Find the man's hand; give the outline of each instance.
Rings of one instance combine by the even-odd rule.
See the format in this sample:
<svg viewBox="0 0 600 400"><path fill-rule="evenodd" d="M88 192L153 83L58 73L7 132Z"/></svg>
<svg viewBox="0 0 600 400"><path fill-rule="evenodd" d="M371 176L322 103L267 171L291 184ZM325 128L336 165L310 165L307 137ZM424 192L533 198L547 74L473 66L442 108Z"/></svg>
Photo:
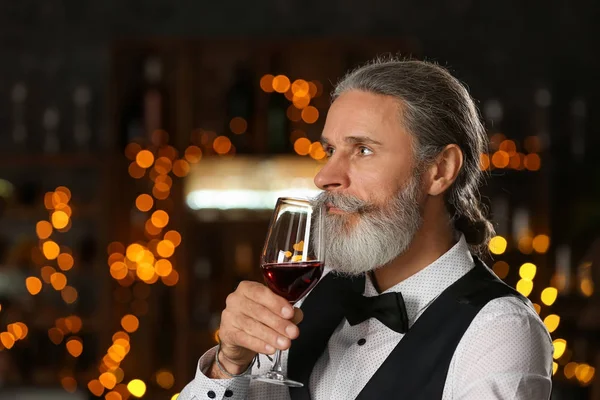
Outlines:
<svg viewBox="0 0 600 400"><path fill-rule="evenodd" d="M299 331L297 325L302 319L302 310L292 307L286 299L275 294L265 286L257 282L243 281L238 286L236 290L227 297L226 307L222 313L219 335L221 346L219 355L219 360L223 368L231 374L239 374L245 371L257 353L268 354L274 354L276 349L285 350L291 346L291 340L298 337ZM220 379L227 378L218 368L214 362L208 377Z"/></svg>

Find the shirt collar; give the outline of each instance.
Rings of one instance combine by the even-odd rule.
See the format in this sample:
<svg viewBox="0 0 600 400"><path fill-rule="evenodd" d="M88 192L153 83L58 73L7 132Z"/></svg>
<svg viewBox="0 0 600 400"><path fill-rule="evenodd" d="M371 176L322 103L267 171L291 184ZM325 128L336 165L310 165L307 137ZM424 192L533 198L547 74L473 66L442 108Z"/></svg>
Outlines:
<svg viewBox="0 0 600 400"><path fill-rule="evenodd" d="M431 264L413 275L390 288L382 293L395 292L401 292L405 302L410 325L412 326L419 314L443 292L447 288L459 279L474 267L474 261L463 234L461 232L460 237L455 245ZM366 274L366 278L364 295L368 297L379 295L372 282L369 274Z"/></svg>

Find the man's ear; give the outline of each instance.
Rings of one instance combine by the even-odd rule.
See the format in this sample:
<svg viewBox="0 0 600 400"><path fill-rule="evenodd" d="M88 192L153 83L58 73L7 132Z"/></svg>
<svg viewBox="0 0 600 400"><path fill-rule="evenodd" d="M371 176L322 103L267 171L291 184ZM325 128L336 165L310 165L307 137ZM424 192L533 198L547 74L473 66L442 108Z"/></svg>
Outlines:
<svg viewBox="0 0 600 400"><path fill-rule="evenodd" d="M442 194L450 187L457 177L463 164L463 153L459 146L455 144L448 144L440 153L429 167L427 173L429 178L428 183L427 194L434 196Z"/></svg>

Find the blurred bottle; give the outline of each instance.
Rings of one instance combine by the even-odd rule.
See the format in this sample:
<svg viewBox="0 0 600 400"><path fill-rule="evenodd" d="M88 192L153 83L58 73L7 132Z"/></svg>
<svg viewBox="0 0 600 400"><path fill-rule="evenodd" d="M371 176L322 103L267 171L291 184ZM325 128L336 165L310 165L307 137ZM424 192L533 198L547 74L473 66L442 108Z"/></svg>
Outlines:
<svg viewBox="0 0 600 400"><path fill-rule="evenodd" d="M74 123L73 132L75 144L79 150L85 151L89 150L92 137L92 133L88 117L88 107L91 101L91 92L88 86L82 85L75 89L73 95L73 99L75 107L74 114Z"/></svg>
<svg viewBox="0 0 600 400"><path fill-rule="evenodd" d="M60 115L58 109L51 107L46 109L43 115L43 127L45 131L44 135L43 146L43 152L47 154L55 154L59 153L60 149L60 140L57 131L60 120Z"/></svg>
<svg viewBox="0 0 600 400"><path fill-rule="evenodd" d="M166 91L163 81L163 63L160 58L153 56L145 59L140 69L142 70L144 78L135 85L131 96L124 106L120 127L120 147L124 149L127 144L134 141L146 143L151 143L152 134L155 130L163 128L166 124Z"/></svg>
<svg viewBox="0 0 600 400"><path fill-rule="evenodd" d="M290 103L283 94L276 92L269 93L269 100L267 108L267 134L268 152L272 154L279 154L288 152L290 146L288 138L290 127L290 122L287 117L287 109ZM273 56L271 63L271 73L275 76L283 73L281 64L281 55L278 53Z"/></svg>
<svg viewBox="0 0 600 400"><path fill-rule="evenodd" d="M231 139L237 153L248 153L252 151L252 140L254 135L251 129L254 125L255 105L255 94L256 80L251 70L243 65L238 65L235 70L234 82L227 93L226 116L226 126L223 132L232 131Z"/></svg>
<svg viewBox="0 0 600 400"><path fill-rule="evenodd" d="M13 120L12 139L16 149L21 151L25 151L27 146L27 141L28 135L27 128L25 124L25 104L27 97L27 88L23 82L19 82L12 88L11 98L13 105Z"/></svg>

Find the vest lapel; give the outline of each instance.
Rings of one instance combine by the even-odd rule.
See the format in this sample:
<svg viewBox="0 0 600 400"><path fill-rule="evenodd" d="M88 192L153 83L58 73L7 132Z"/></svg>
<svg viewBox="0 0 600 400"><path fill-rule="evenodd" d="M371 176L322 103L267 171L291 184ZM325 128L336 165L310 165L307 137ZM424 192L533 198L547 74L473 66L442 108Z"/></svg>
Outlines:
<svg viewBox="0 0 600 400"><path fill-rule="evenodd" d="M304 320L299 324L300 336L293 342L289 351L288 364L288 377L304 384L303 388L290 388L290 396L292 400L310 400L309 383L309 378L315 364L324 351L331 336L344 317L341 300L347 290L359 291L361 294L364 290L364 277L353 279L341 277L330 273L324 277L306 298L301 307L304 314Z"/></svg>

